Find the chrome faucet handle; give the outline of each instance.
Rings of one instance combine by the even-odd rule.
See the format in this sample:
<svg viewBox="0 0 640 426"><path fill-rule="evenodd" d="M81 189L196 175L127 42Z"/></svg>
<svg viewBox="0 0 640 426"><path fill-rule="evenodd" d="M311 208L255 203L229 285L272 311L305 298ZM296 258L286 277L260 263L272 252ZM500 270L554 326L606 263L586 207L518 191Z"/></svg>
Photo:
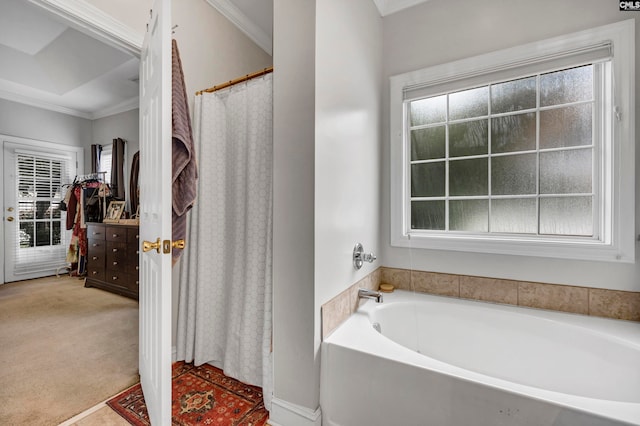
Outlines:
<svg viewBox="0 0 640 426"><path fill-rule="evenodd" d="M362 257L365 262L373 263L377 258L374 253L364 253Z"/></svg>
<svg viewBox="0 0 640 426"><path fill-rule="evenodd" d="M353 264L355 268L359 270L363 265L364 262L372 263L378 258L372 253L364 253L363 244L357 243L353 251Z"/></svg>

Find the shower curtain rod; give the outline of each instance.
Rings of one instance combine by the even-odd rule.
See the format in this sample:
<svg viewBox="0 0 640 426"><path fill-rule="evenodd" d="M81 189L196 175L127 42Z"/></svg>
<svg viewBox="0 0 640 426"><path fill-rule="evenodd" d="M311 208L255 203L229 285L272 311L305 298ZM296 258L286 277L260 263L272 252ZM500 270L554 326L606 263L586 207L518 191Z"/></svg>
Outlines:
<svg viewBox="0 0 640 426"><path fill-rule="evenodd" d="M219 85L214 86L210 88L202 90L196 92L196 96L205 93L210 93L232 86L273 72L273 67L268 67L261 70L235 79Z"/></svg>

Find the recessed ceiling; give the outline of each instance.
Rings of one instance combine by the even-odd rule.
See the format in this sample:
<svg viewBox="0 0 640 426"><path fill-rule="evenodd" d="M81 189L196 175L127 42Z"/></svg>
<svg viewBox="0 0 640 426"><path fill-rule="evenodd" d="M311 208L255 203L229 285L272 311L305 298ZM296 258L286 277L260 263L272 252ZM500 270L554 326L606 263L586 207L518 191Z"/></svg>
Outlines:
<svg viewBox="0 0 640 426"><path fill-rule="evenodd" d="M0 0L0 64L0 97L32 105L91 119L138 107L138 59L131 55L97 40L67 25L40 8L23 0Z"/></svg>

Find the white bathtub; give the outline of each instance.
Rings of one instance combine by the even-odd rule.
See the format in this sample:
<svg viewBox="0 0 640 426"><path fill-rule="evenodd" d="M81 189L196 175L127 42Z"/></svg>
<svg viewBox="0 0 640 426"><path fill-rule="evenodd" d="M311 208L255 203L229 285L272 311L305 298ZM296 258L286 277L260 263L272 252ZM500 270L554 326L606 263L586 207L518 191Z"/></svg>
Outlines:
<svg viewBox="0 0 640 426"><path fill-rule="evenodd" d="M369 300L322 343L321 364L321 406L324 426L418 425L435 426L589 426L640 425L640 324L635 323L396 291L385 295L382 305ZM374 329L373 323L380 323L381 333Z"/></svg>

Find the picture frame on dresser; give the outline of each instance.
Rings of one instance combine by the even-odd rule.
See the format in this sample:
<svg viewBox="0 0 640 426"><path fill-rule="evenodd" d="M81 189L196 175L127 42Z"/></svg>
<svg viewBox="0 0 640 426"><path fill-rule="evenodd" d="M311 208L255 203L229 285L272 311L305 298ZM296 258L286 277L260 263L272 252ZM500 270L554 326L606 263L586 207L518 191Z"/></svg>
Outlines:
<svg viewBox="0 0 640 426"><path fill-rule="evenodd" d="M105 216L103 220L104 223L117 223L120 219L124 210L125 206L125 201L111 201L108 208Z"/></svg>

